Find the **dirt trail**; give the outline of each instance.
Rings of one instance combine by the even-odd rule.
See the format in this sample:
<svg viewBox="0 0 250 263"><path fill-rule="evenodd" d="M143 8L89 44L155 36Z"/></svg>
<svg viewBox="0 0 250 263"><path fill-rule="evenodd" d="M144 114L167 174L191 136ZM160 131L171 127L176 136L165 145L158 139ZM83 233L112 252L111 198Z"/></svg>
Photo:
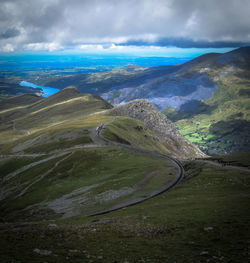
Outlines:
<svg viewBox="0 0 250 263"><path fill-rule="evenodd" d="M24 195L30 187L40 181L46 176L52 172L59 164L67 159L72 153L70 154L56 162L54 166L43 174L41 175L35 180L22 190L21 193L16 196L15 199L20 197Z"/></svg>
<svg viewBox="0 0 250 263"><path fill-rule="evenodd" d="M7 181L13 178L17 175L35 166L48 161L56 158L61 157L67 154L69 154L69 152L65 151L67 152L64 152L58 153L54 155L47 158L45 158L36 162L34 162L23 167L7 175L3 178L3 182Z"/></svg>

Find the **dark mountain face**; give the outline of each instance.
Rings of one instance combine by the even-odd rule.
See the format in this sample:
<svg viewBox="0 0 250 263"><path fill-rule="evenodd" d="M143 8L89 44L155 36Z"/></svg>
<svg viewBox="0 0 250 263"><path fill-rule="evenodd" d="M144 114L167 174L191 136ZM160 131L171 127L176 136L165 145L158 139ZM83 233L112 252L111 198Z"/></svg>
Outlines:
<svg viewBox="0 0 250 263"><path fill-rule="evenodd" d="M179 109L184 104L192 100L197 100L199 101L209 99L217 89L216 84L213 83L204 72L189 72L188 69L192 66L197 64L200 61L199 60L190 62L190 65L187 63L175 66L166 66L151 68L140 68L128 67L100 73L84 74L57 79L43 84L52 87L63 88L68 85L76 85L80 92L87 92L93 94L98 94L111 103L111 104L116 105L136 99L147 98L160 109L164 109L168 107L172 107Z"/></svg>
<svg viewBox="0 0 250 263"><path fill-rule="evenodd" d="M229 65L244 69L248 68L249 70L250 66L250 47L243 47L221 55L217 58L215 62L217 66L227 66Z"/></svg>
<svg viewBox="0 0 250 263"><path fill-rule="evenodd" d="M248 129L250 118L250 101L248 95L250 91L250 47L245 47L223 54L206 54L184 64L168 68L149 69L140 76L122 85L114 87L108 92L101 95L115 105L135 99L147 98L151 102L166 113L167 116L175 122L181 132L185 137L199 146L204 151L208 154L212 155L246 151L250 150L250 142Z"/></svg>
<svg viewBox="0 0 250 263"><path fill-rule="evenodd" d="M197 103L197 107L189 108L184 105L178 111L174 110L165 110L166 114L176 123L183 135L190 140L198 145L202 150L211 155L248 151L250 150L249 126L250 116L250 101L249 97L250 91L250 47L244 47L224 54L216 55L209 57L199 58L199 61L187 63L191 66L185 69L182 74L192 74L199 71L207 75L210 81L214 83L217 87L216 91L210 99Z"/></svg>

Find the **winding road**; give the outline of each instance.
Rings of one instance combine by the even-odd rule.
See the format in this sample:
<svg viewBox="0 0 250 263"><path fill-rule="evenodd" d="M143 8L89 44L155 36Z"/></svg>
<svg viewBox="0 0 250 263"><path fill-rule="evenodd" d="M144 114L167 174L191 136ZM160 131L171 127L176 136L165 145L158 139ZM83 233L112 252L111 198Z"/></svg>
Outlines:
<svg viewBox="0 0 250 263"><path fill-rule="evenodd" d="M116 120L113 120L106 123L102 124L98 127L96 129L92 136L93 141L98 142L102 141L105 145L109 145L121 148L127 149L157 157L158 158L164 158L169 160L173 162L173 163L178 169L178 174L176 178L171 182L161 188L157 190L156 190L145 197L139 197L135 199L129 201L112 207L109 209L97 212L90 214L87 215L88 217L106 214L120 209L138 204L150 199L167 191L179 183L184 177L184 169L180 161L168 155L163 154L156 152L135 147L128 145L123 144L112 141L109 140L102 135L102 133L106 126Z"/></svg>

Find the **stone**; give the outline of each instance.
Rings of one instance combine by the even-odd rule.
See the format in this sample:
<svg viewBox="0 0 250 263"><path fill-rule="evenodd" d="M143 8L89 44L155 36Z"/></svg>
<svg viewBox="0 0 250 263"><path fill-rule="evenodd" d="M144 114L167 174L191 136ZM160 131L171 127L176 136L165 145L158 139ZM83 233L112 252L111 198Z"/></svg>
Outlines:
<svg viewBox="0 0 250 263"><path fill-rule="evenodd" d="M47 250L43 250L36 248L32 251L34 252L41 255L46 256L53 254L52 253L52 251Z"/></svg>

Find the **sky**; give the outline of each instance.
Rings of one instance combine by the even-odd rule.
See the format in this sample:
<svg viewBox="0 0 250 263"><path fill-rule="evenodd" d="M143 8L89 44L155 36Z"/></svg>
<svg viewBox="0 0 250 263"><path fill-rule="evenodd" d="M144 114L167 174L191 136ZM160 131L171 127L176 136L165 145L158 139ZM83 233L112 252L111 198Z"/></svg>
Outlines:
<svg viewBox="0 0 250 263"><path fill-rule="evenodd" d="M178 50L182 49L225 48L233 48L250 45L250 0L244 0L69 0L0 0L0 53L23 52L54 52L68 50L86 52L121 52L129 51L139 52L144 51L161 52L167 49Z"/></svg>

